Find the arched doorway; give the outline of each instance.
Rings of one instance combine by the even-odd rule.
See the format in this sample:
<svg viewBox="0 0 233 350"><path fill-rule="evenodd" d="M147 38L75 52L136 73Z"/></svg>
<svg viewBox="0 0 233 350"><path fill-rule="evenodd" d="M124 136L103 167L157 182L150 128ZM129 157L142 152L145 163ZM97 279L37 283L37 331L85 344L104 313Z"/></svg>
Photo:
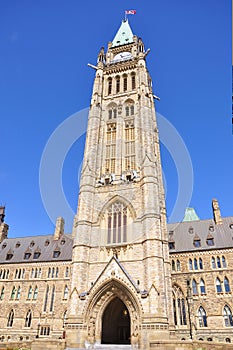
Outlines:
<svg viewBox="0 0 233 350"><path fill-rule="evenodd" d="M101 344L130 344L130 318L128 310L125 305L120 299L116 297L116 298L112 300L106 308L103 315L102 320L102 331Z"/></svg>

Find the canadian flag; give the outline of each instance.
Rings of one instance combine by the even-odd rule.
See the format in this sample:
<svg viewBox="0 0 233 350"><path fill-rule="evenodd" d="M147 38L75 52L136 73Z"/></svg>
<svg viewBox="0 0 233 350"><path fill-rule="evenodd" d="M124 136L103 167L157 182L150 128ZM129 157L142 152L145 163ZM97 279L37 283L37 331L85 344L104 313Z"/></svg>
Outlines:
<svg viewBox="0 0 233 350"><path fill-rule="evenodd" d="M127 15L132 15L136 14L136 10L126 10L125 13Z"/></svg>

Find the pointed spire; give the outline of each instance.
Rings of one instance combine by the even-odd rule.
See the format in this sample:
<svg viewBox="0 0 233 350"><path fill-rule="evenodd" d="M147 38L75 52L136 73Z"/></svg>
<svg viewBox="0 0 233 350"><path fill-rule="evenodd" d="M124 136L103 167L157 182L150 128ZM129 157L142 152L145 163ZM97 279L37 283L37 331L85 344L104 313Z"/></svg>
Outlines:
<svg viewBox="0 0 233 350"><path fill-rule="evenodd" d="M183 221L184 222L189 221L193 221L200 220L200 219L196 213L194 208L186 208L185 215Z"/></svg>
<svg viewBox="0 0 233 350"><path fill-rule="evenodd" d="M124 45L131 43L133 43L133 34L127 19L126 19L122 21L121 25L112 42L112 47L114 47Z"/></svg>

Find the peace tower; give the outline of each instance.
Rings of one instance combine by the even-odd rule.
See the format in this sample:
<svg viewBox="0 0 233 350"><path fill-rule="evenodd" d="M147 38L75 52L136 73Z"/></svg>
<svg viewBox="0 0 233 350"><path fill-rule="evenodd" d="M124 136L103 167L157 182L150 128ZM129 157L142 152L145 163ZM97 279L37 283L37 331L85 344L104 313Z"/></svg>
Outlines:
<svg viewBox="0 0 233 350"><path fill-rule="evenodd" d="M133 34L127 19L122 22L112 42L108 43L107 51L101 48L96 66L90 65L96 70L90 107L77 214L74 221L73 234L74 241L72 263L71 297L68 313L67 328L67 344L71 347L81 348L93 344L130 344L144 349L148 348L151 341L161 339L168 339L173 329L171 279L166 222L166 215L158 133L151 78L147 70L146 59L149 50L146 51L142 39Z"/></svg>

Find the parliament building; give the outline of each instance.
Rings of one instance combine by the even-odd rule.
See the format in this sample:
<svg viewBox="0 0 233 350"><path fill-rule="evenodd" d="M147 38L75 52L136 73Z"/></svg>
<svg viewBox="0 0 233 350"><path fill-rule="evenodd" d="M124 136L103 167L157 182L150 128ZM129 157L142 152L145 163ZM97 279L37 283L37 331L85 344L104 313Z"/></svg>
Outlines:
<svg viewBox="0 0 233 350"><path fill-rule="evenodd" d="M0 349L13 349L20 345L24 349L114 349L139 349L144 350L156 348L160 350L174 349L232 349L233 337L233 217L222 218L217 199L212 200L213 218L201 221L192 208L186 209L183 222L167 224L159 140L152 83L146 64L146 58L148 53L141 38L133 34L127 19L125 19L107 49L101 48L96 66L91 66L96 70L90 106L77 212L71 234L64 234L64 221L62 217L57 218L54 234L19 238L8 238L8 226L5 222L5 207L0 207Z"/></svg>

